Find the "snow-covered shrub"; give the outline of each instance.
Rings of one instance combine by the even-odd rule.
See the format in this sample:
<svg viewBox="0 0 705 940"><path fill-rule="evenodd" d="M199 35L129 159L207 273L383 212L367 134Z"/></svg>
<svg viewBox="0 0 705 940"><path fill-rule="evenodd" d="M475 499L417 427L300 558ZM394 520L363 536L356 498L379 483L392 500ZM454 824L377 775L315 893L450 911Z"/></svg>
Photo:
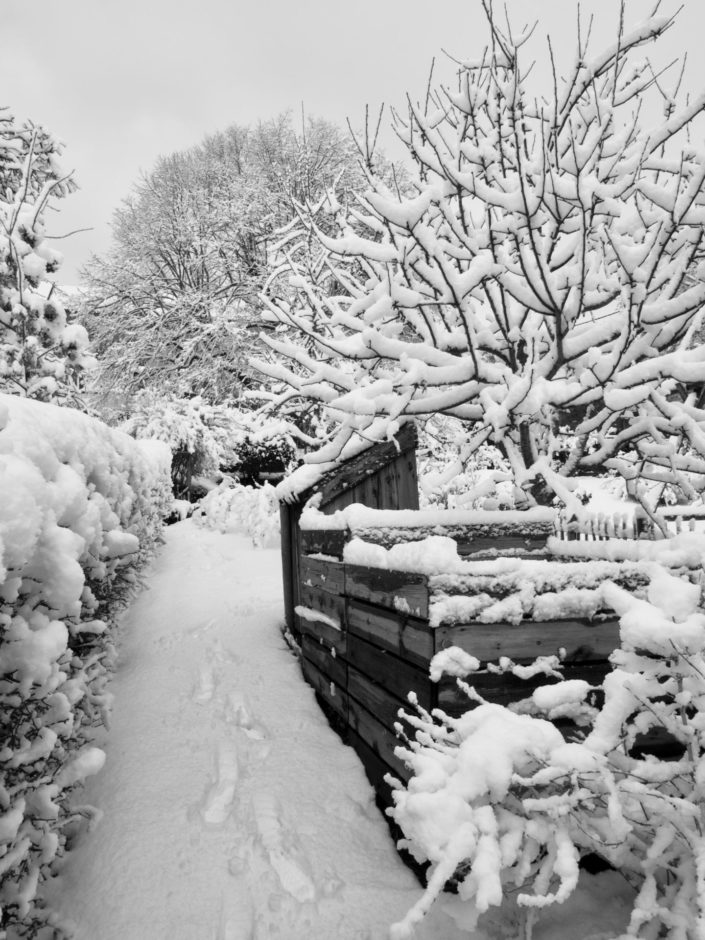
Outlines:
<svg viewBox="0 0 705 940"><path fill-rule="evenodd" d="M221 471L248 482L261 470L285 468L292 460L296 452L295 437L297 433L290 423L280 418L265 416L256 411L250 412L225 405L212 405L200 398L184 399L160 396L150 391L142 391L134 398L132 415L121 427L136 438L154 438L168 443L172 453L172 477L175 497L189 496L192 482L215 481Z"/></svg>
<svg viewBox="0 0 705 940"><path fill-rule="evenodd" d="M528 701L511 709L486 703L463 679L458 680L478 705L459 718L421 710L406 717L416 729L416 739L397 751L414 773L406 789L397 783L392 814L406 834L405 844L417 858L431 860L431 873L426 892L391 933L396 940L412 936L413 925L424 916L449 879L456 879L460 899L465 902L469 931L482 913L518 891L517 903L527 911L526 938L538 908L564 901L578 885L580 855L595 852L615 866L634 888L635 896L628 929L619 938L698 940L705 935L705 828L705 614L699 609L701 586L675 577L653 563L647 599L636 599L617 585L608 586L610 603L620 615L621 647L611 656L614 668L601 685L605 703L597 710L587 699L594 690L586 681L572 680L537 688ZM432 663L431 676L468 676L481 665L465 651L454 649L439 654ZM633 750L638 738L654 730L665 731L680 747L681 754L665 760ZM550 720L567 717L589 729L567 742Z"/></svg>
<svg viewBox="0 0 705 940"><path fill-rule="evenodd" d="M283 476L288 466L292 463L295 453L295 447L287 430L278 434L276 430L272 433L265 430L250 434L246 433L238 435L239 439L234 444L234 460L232 466L227 469L236 475L242 484L251 486L261 482L260 475L270 473L274 479L279 475Z"/></svg>
<svg viewBox="0 0 705 940"><path fill-rule="evenodd" d="M88 351L88 335L83 325L69 322L66 309L53 290L53 278L62 261L62 255L46 240L44 220L48 208L56 208L55 201L76 189L70 173L63 173L60 165L61 143L47 131L30 123L19 125L8 112L0 109L0 391L47 401L67 401L72 404L80 403L80 374L96 363Z"/></svg>
<svg viewBox="0 0 705 940"><path fill-rule="evenodd" d="M207 477L218 471L222 456L227 446L229 434L226 410L209 404L200 398L182 399L160 396L152 391L143 391L136 396L131 417L122 425L123 430L139 439L145 438L158 440L168 444L172 454L171 474L175 498L182 498L190 493L193 478L198 476Z"/></svg>
<svg viewBox="0 0 705 940"><path fill-rule="evenodd" d="M93 729L105 721L109 705L106 683L112 657L114 618L135 587L137 569L151 555L160 537L162 517L170 502L167 449L160 442L139 442L78 411L11 396L0 396L0 931L10 923L21 923L26 936L33 936L46 915L35 902L39 885L63 851L67 829L84 810L71 808L71 789L102 766L103 753L91 744Z"/></svg>
<svg viewBox="0 0 705 940"><path fill-rule="evenodd" d="M277 544L280 530L279 505L274 487L267 483L260 487L245 486L227 477L217 487L209 492L201 501L194 515L195 520L200 524L224 533L228 531L242 532L250 537L255 547L267 547Z"/></svg>

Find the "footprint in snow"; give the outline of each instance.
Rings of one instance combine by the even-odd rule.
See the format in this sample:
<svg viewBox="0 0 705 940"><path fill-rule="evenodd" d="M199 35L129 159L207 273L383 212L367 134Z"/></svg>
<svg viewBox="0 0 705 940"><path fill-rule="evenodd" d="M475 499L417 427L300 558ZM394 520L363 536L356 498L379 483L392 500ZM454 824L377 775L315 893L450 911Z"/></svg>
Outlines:
<svg viewBox="0 0 705 940"><path fill-rule="evenodd" d="M280 809L275 798L269 793L257 793L253 799L253 805L256 823L261 843L282 886L291 896L301 903L309 902L315 900L315 888L311 879L292 855L292 851L286 851L283 829L280 816Z"/></svg>
<svg viewBox="0 0 705 940"><path fill-rule="evenodd" d="M205 663L200 666L198 680L193 693L192 699L195 703L203 705L211 701L215 688L215 676L212 667Z"/></svg>
<svg viewBox="0 0 705 940"><path fill-rule="evenodd" d="M216 763L216 777L206 796L201 812L204 822L209 825L219 825L225 822L230 813L235 794L239 773L237 752L234 746L223 743L218 747Z"/></svg>
<svg viewBox="0 0 705 940"><path fill-rule="evenodd" d="M240 728L251 741L263 741L267 739L268 735L263 725L252 718L250 706L245 696L240 693L231 693L228 697L226 713L226 721Z"/></svg>

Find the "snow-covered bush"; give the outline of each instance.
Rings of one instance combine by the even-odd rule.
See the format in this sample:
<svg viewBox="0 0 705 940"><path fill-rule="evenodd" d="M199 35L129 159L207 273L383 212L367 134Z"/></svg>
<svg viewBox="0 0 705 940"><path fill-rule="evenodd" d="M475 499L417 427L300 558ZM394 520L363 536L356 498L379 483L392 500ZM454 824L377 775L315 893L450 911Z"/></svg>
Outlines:
<svg viewBox="0 0 705 940"><path fill-rule="evenodd" d="M639 600L615 585L607 586L611 605L620 615L621 648L612 655L613 670L601 685L605 703L598 709L587 701L594 689L585 681L571 680L537 688L530 699L511 709L485 703L473 688L459 680L477 706L458 718L422 710L406 716L416 731L415 740L397 751L414 773L406 789L398 783L391 813L406 835L405 845L419 858L433 863L427 889L405 918L391 929L395 940L408 937L450 879L455 880L466 911L469 932L481 914L513 894L527 913L524 936L528 938L538 909L565 900L577 887L581 854L596 853L613 865L634 888L635 896L628 929L619 938L698 940L705 935L705 719L705 614L699 608L701 586L672 576L657 564L651 564L648 598ZM470 676L481 664L466 652L451 648L432 661L431 675ZM667 760L639 754L637 737L664 730L680 747L680 753ZM567 742L551 720L568 717L588 730Z"/></svg>
<svg viewBox="0 0 705 940"><path fill-rule="evenodd" d="M53 135L32 123L18 124L8 112L0 109L0 391L47 401L66 401L76 405L80 400L80 374L95 364L88 352L88 334L82 325L69 322L65 308L53 291L53 276L62 262L62 255L46 241L44 220L48 208L55 208L55 202L76 188L70 174L62 172L59 160L63 146Z"/></svg>
<svg viewBox="0 0 705 940"><path fill-rule="evenodd" d="M263 469L286 467L296 454L296 429L285 420L224 405L212 405L200 398L182 399L161 396L151 391L143 391L134 398L131 417L120 426L135 437L157 439L168 444L172 453L172 475L174 494L178 498L190 495L193 481L214 485L220 471L240 477L246 482Z"/></svg>
<svg viewBox="0 0 705 940"><path fill-rule="evenodd" d="M169 445L172 456L171 474L175 498L181 498L190 494L193 478L212 476L218 469L224 452L228 444L228 421L226 410L209 404L200 398L182 399L161 396L151 391L143 391L136 396L131 417L122 425L122 429L139 439L156 439Z"/></svg>
<svg viewBox="0 0 705 940"><path fill-rule="evenodd" d="M251 538L253 545L257 547L269 547L278 543L280 528L279 504L274 487L267 483L260 487L245 486L227 477L217 487L209 492L200 502L198 508L194 514L194 519L200 524L224 533L228 531L242 532Z"/></svg>
<svg viewBox="0 0 705 940"><path fill-rule="evenodd" d="M50 873L53 861L62 854L68 828L85 809L71 807L71 789L102 766L103 753L91 744L93 729L105 721L109 705L106 683L113 653L113 619L136 585L136 570L152 553L160 537L162 517L170 502L167 449L159 442L139 442L78 411L11 396L0 396L0 911L0 927L20 922L27 936L33 936L46 915L35 902L40 881Z"/></svg>

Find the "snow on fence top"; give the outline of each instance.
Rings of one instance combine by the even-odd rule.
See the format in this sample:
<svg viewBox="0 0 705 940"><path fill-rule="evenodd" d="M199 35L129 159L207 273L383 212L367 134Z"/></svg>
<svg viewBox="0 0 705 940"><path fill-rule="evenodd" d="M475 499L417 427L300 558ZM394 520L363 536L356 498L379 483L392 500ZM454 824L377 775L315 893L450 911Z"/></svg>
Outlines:
<svg viewBox="0 0 705 940"><path fill-rule="evenodd" d="M65 843L65 827L74 819L66 796L72 787L102 767L103 753L91 745L91 728L103 722L110 701L104 687L113 650L110 629L117 609L132 589L136 567L150 555L161 534L161 520L171 501L169 448L154 442L139 442L75 410L9 396L0 396L0 691L0 922L39 930L43 912L34 904L38 887Z"/></svg>
<svg viewBox="0 0 705 940"><path fill-rule="evenodd" d="M320 512L315 506L309 505L301 514L300 525L304 530L347 529L353 531L366 529L407 528L422 530L445 530L449 527L472 526L484 531L508 528L532 529L549 532L553 531L556 513L552 508L540 507L522 511L518 510L500 511L445 509L407 510L385 510L373 509L357 503L328 515Z"/></svg>

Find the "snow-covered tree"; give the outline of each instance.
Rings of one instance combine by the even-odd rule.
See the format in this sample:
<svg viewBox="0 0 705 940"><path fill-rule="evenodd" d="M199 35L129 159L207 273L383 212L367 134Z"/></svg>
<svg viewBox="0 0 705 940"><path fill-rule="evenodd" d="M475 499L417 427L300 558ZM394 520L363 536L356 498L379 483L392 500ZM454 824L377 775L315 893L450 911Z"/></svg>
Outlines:
<svg viewBox="0 0 705 940"><path fill-rule="evenodd" d="M75 403L79 400L79 378L82 371L94 362L88 354L88 336L83 325L68 322L66 309L55 295L52 277L60 265L63 256L48 243L45 232L45 219L48 208L75 188L72 175L63 171L60 165L62 145L51 133L31 123L18 124L7 110L0 110L0 390L40 400Z"/></svg>
<svg viewBox="0 0 705 940"><path fill-rule="evenodd" d="M104 258L94 258L86 272L89 291L83 311L101 361L100 391L115 390L128 396L145 387L180 396L199 395L212 402L236 398L251 379L248 358L259 343L258 298L266 272L267 243L272 233L292 216L292 201L306 202L341 178L343 190L361 179L354 142L342 130L327 122L309 118L297 132L289 114L251 128L234 125L187 151L162 158L136 185L113 218L114 249Z"/></svg>
<svg viewBox="0 0 705 940"><path fill-rule="evenodd" d="M279 293L284 267L273 276L265 298L270 311L286 330L264 338L281 362L259 364L264 373L289 385L282 399L301 397L319 402L337 422L336 435L319 455L330 460L355 433L375 440L393 432L403 416L453 415L466 426L466 454L487 442L501 449L528 501L543 501L555 493L570 501L570 475L608 466L630 479L675 480L690 495L705 488L705 412L699 390L705 377L705 348L689 344L705 300L702 253L705 218L705 154L690 143L689 128L705 106L705 93L677 104L678 78L656 72L642 54L672 25L673 17L654 14L638 26L628 26L623 5L617 39L595 56L579 29L575 62L562 80L554 63L550 92L536 98L528 77L532 63L524 61L531 29L518 35L498 25L489 0L482 1L490 39L478 59L458 62L455 84L429 88L424 101L394 115L394 127L414 162L413 194L396 189L368 169L368 190L353 208L338 207L335 238L310 225L301 227L301 239L314 235L325 256L326 277L312 278L293 250L287 258L290 294ZM566 427L572 443L566 454Z"/></svg>

